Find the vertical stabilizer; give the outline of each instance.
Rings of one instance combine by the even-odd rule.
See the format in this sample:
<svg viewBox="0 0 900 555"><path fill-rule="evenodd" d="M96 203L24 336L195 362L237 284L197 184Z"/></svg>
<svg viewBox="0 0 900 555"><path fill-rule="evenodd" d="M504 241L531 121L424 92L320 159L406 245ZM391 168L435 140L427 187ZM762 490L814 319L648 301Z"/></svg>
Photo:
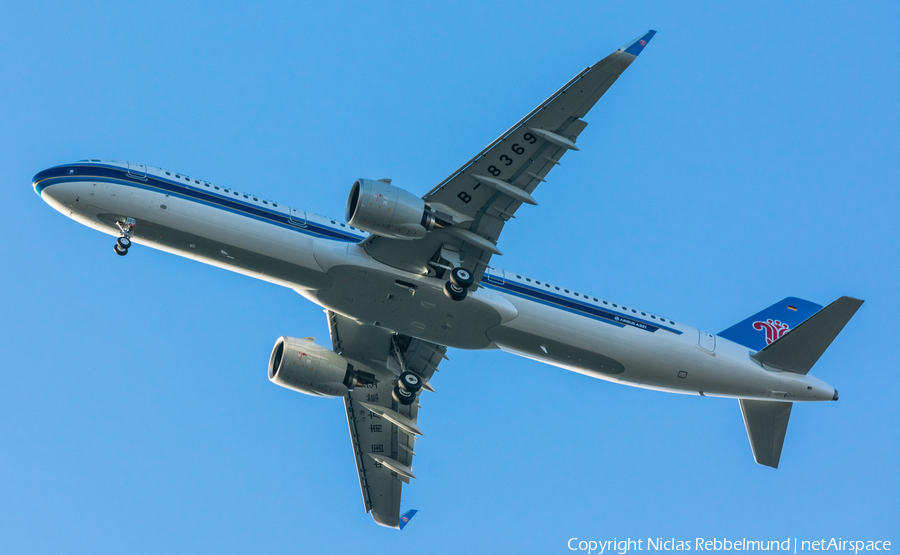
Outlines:
<svg viewBox="0 0 900 555"><path fill-rule="evenodd" d="M789 402L767 401L762 401L739 399L740 405L755 461L761 465L777 468L779 463L788 424L793 404Z"/></svg>
<svg viewBox="0 0 900 555"><path fill-rule="evenodd" d="M788 297L776 303L718 334L719 336L754 350L759 351L775 341L790 330L794 328L823 308L818 304L794 297Z"/></svg>

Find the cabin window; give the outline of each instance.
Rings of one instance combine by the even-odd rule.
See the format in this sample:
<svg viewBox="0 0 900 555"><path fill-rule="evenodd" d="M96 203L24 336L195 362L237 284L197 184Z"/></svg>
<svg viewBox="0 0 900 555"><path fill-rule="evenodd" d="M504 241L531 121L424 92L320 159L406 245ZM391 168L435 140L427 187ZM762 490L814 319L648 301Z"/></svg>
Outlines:
<svg viewBox="0 0 900 555"><path fill-rule="evenodd" d="M264 203L262 204L267 204L269 203L265 200L261 201Z"/></svg>
<svg viewBox="0 0 900 555"><path fill-rule="evenodd" d="M607 305L609 304L608 302L604 300L603 302L602 300L603 304Z"/></svg>
<svg viewBox="0 0 900 555"><path fill-rule="evenodd" d="M644 316L646 316L646 313L642 312L640 313Z"/></svg>
<svg viewBox="0 0 900 555"><path fill-rule="evenodd" d="M595 302L599 302L597 298L593 298L594 303Z"/></svg>
<svg viewBox="0 0 900 555"><path fill-rule="evenodd" d="M215 186L213 187L217 190L219 190L221 189L217 186Z"/></svg>
<svg viewBox="0 0 900 555"><path fill-rule="evenodd" d="M199 180L195 180L195 183L198 184L200 183Z"/></svg>
<svg viewBox="0 0 900 555"><path fill-rule="evenodd" d="M253 196L253 200L258 202L258 198L254 197Z"/></svg>
<svg viewBox="0 0 900 555"><path fill-rule="evenodd" d="M277 204L273 203L273 206L275 207L279 206Z"/></svg>
<svg viewBox="0 0 900 555"><path fill-rule="evenodd" d="M245 198L249 198L249 196L245 194L245 195L242 196Z"/></svg>
<svg viewBox="0 0 900 555"><path fill-rule="evenodd" d="M617 307L619 306L614 303L611 305L616 308L619 308Z"/></svg>
<svg viewBox="0 0 900 555"><path fill-rule="evenodd" d="M171 173L167 171L166 173L165 171L166 175L172 176L171 175Z"/></svg>
<svg viewBox="0 0 900 555"><path fill-rule="evenodd" d="M531 279L530 278L526 278L527 283L528 282L531 282Z"/></svg>
<svg viewBox="0 0 900 555"><path fill-rule="evenodd" d="M235 196L239 196L239 193L235 191L234 194Z"/></svg>
<svg viewBox="0 0 900 555"><path fill-rule="evenodd" d="M523 278L519 275L515 276L519 279L521 279Z"/></svg>
<svg viewBox="0 0 900 555"><path fill-rule="evenodd" d="M653 315L649 316L653 319L655 319L657 318Z"/></svg>
<svg viewBox="0 0 900 555"><path fill-rule="evenodd" d="M557 286L556 285L555 290L559 291L561 289Z"/></svg>

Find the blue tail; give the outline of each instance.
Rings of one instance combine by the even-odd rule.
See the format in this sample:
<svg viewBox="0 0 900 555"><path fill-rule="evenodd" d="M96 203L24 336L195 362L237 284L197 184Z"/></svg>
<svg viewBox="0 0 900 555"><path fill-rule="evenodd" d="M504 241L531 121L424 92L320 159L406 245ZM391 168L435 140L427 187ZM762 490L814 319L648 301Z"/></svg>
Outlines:
<svg viewBox="0 0 900 555"><path fill-rule="evenodd" d="M805 300L793 297L788 297L718 334L719 336L757 351L761 350L810 317L820 310L822 306Z"/></svg>
<svg viewBox="0 0 900 555"><path fill-rule="evenodd" d="M414 509L407 512L400 516L399 525L400 530L403 530L404 528L410 521L417 512L418 511Z"/></svg>

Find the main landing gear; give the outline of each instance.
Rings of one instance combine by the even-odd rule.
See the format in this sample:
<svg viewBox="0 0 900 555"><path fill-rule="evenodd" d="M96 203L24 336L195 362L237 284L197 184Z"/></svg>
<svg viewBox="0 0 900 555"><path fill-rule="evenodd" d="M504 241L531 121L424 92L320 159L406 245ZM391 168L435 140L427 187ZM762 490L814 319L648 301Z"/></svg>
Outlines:
<svg viewBox="0 0 900 555"><path fill-rule="evenodd" d="M412 372L406 371L401 373L397 385L393 388L392 395L393 399L402 405L410 405L414 403L416 398L416 394L422 387L423 383L421 377Z"/></svg>
<svg viewBox="0 0 900 555"><path fill-rule="evenodd" d="M120 230L121 236L117 238L114 250L119 256L124 256L128 253L128 249L132 246L131 238L136 225L136 221L133 218L127 217L124 223L117 221L116 224Z"/></svg>
<svg viewBox="0 0 900 555"><path fill-rule="evenodd" d="M455 267L450 272L450 277L449 281L445 283L444 292L446 296L455 301L462 301L467 295L468 288L474 283L474 277L467 269L460 267Z"/></svg>

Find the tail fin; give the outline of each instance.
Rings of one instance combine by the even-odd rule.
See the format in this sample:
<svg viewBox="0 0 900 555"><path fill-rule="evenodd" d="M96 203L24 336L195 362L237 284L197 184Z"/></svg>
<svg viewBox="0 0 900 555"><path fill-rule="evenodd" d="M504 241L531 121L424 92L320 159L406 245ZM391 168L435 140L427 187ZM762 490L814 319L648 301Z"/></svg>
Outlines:
<svg viewBox="0 0 900 555"><path fill-rule="evenodd" d="M754 350L759 351L775 341L820 310L823 306L795 297L788 297L777 303L731 327L719 333L719 336Z"/></svg>
<svg viewBox="0 0 900 555"><path fill-rule="evenodd" d="M765 348L751 356L758 361L772 367L800 374L807 374L812 367L860 307L864 301L845 296L838 299Z"/></svg>
<svg viewBox="0 0 900 555"><path fill-rule="evenodd" d="M763 401L740 399L740 405L755 461L761 465L777 468L779 463L792 406L792 402Z"/></svg>
<svg viewBox="0 0 900 555"><path fill-rule="evenodd" d="M414 509L407 512L400 516L399 522L399 526L400 530L403 530L417 512L418 511Z"/></svg>

